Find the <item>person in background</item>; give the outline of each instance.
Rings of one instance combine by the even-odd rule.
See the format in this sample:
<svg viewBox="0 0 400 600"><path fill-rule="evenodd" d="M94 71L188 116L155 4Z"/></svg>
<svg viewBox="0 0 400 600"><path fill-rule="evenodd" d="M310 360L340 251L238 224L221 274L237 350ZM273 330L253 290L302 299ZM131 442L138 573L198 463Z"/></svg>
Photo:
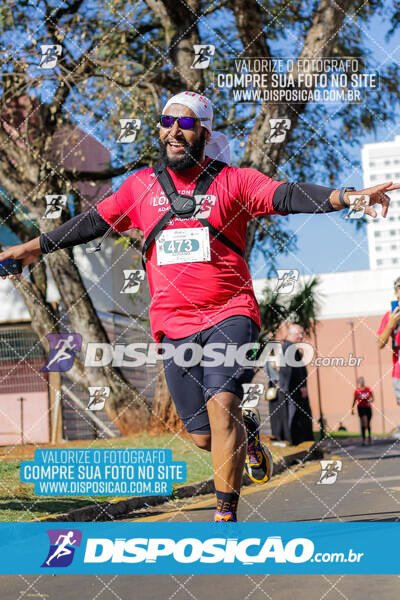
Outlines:
<svg viewBox="0 0 400 600"><path fill-rule="evenodd" d="M354 406L357 402L357 409L360 420L362 439L362 445L366 445L366 430L368 430L368 442L370 445L372 441L371 436L371 429L370 424L372 416L372 411L371 404L374 399L372 390L365 385L365 381L363 377L359 377L357 381L358 386L355 391L352 407L352 414L354 414Z"/></svg>
<svg viewBox="0 0 400 600"><path fill-rule="evenodd" d="M279 383L280 377L280 368L278 362L280 361L274 361L268 360L265 365L266 376L268 381L267 398L269 401L269 410L271 430L272 437L279 441L285 440L290 441L290 433L288 425L287 401L285 395L280 392L280 387Z"/></svg>
<svg viewBox="0 0 400 600"><path fill-rule="evenodd" d="M342 422L339 422L338 431L347 431L347 429L343 424Z"/></svg>
<svg viewBox="0 0 400 600"><path fill-rule="evenodd" d="M400 298L400 276L394 282L394 292L397 299L397 306L396 301L392 302L392 311L387 311L383 317L378 332L377 331L378 337L377 341L379 350L380 349L384 348L391 336L392 339L392 359L393 363L392 378L392 382L395 395L398 404L400 405L400 364L399 360L400 340L400 311L398 302Z"/></svg>
<svg viewBox="0 0 400 600"><path fill-rule="evenodd" d="M279 378L280 395L285 399L287 410L287 423L289 434L289 440L292 445L297 445L305 441L314 441L312 425L312 414L308 396L307 385L307 370L305 366L301 366L295 367L286 365L280 367ZM282 346L283 355L285 355L287 348L292 344L304 341L304 330L302 326L294 323L289 323L287 330L287 334Z"/></svg>

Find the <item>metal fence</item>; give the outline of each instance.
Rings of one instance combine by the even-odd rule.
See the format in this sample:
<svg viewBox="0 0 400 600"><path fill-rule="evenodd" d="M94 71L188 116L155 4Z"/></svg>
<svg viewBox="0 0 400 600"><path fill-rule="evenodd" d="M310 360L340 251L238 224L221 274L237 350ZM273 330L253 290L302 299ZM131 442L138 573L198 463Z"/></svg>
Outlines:
<svg viewBox="0 0 400 600"><path fill-rule="evenodd" d="M110 343L127 344L135 342L153 342L146 320L141 320L112 313L97 312L105 330ZM62 402L63 436L67 440L104 438L107 434L91 420L87 410L82 410L67 393L62 393ZM123 374L127 380L147 402L153 402L158 369L155 365L146 367L130 368L120 368ZM88 401L88 394L79 386L70 380L66 372L61 378L62 384L86 406ZM103 409L95 414L115 435L120 436L119 432ZM61 331L72 332L70 323L67 314L62 310ZM81 360L85 358L80 355Z"/></svg>
<svg viewBox="0 0 400 600"><path fill-rule="evenodd" d="M13 393L21 394L35 392L42 392L47 390L48 375L40 371L44 364L46 358L45 353L37 335L34 332L29 324L22 324L20 325L8 325L0 326L0 394Z"/></svg>

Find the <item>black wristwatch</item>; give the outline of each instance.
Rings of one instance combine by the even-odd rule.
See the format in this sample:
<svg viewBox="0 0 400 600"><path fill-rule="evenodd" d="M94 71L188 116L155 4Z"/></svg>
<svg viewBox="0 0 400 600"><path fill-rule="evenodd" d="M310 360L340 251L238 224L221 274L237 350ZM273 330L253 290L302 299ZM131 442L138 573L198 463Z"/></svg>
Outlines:
<svg viewBox="0 0 400 600"><path fill-rule="evenodd" d="M340 202L344 208L349 208L349 206L345 204L344 199L344 193L348 191L355 191L355 188L353 187L343 187L340 189L339 200Z"/></svg>

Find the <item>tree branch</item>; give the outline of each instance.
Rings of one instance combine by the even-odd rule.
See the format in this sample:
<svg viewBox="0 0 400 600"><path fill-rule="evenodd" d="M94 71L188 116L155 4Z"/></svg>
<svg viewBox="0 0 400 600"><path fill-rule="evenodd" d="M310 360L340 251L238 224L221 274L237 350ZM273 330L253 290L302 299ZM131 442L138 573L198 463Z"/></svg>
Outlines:
<svg viewBox="0 0 400 600"><path fill-rule="evenodd" d="M201 91L204 87L204 81L203 74L201 69L190 69L194 58L193 45L201 43L198 28L198 24L199 20L202 15L200 11L200 0L188 0L178 3L174 0L145 0L147 4L159 20L164 30L166 42L169 49L169 56L174 66L173 75L172 79L176 78L177 82L175 87L181 90L184 88L196 91Z"/></svg>
<svg viewBox="0 0 400 600"><path fill-rule="evenodd" d="M28 241L32 239L32 230L28 227L18 218L16 214L11 207L6 205L0 200L0 218L2 221L1 225L5 225L8 227L18 236L19 240L23 243Z"/></svg>
<svg viewBox="0 0 400 600"><path fill-rule="evenodd" d="M262 10L259 3L255 0L229 0L232 7L239 36L243 46L243 50L242 55L246 57L263 57L268 58L272 56L263 31Z"/></svg>
<svg viewBox="0 0 400 600"><path fill-rule="evenodd" d="M108 180L133 170L141 168L148 167L150 162L154 161L154 157L148 156L142 156L139 160L128 163L120 167L111 167L102 171L80 171L75 169L62 171L63 176L64 176L71 181L95 181Z"/></svg>
<svg viewBox="0 0 400 600"><path fill-rule="evenodd" d="M228 5L229 4L229 0L222 0L219 4L215 4L212 6L210 6L202 12L203 16L206 16L213 13L218 10Z"/></svg>

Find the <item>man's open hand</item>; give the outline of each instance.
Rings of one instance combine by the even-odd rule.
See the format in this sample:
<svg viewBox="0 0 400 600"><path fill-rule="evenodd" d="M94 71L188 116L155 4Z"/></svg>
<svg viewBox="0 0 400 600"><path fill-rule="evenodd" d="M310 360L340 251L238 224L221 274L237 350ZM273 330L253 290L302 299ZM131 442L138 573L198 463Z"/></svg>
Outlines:
<svg viewBox="0 0 400 600"><path fill-rule="evenodd" d="M369 195L369 205L365 209L365 214L367 214L374 218L377 218L377 211L372 207L377 204L382 205L382 216L386 218L390 202L390 198L386 193L396 189L400 189L400 184L395 184L391 182L384 183L358 191L352 191L346 192L347 199L349 195Z"/></svg>

